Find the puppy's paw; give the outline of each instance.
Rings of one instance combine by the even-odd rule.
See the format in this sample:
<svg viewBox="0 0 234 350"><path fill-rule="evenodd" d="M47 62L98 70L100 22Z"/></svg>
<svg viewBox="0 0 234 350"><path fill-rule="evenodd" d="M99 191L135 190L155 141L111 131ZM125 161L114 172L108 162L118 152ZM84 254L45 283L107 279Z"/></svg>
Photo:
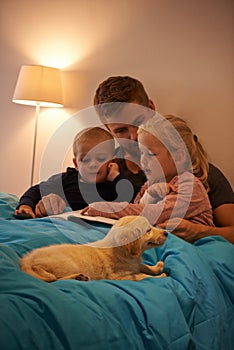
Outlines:
<svg viewBox="0 0 234 350"><path fill-rule="evenodd" d="M164 262L162 261L158 261L156 265L155 266L155 267L159 267L157 268L163 270L164 266Z"/></svg>
<svg viewBox="0 0 234 350"><path fill-rule="evenodd" d="M91 279L89 277L81 273L79 274L77 274L75 278L76 280L83 281L88 281Z"/></svg>
<svg viewBox="0 0 234 350"><path fill-rule="evenodd" d="M156 275L162 273L164 266L164 262L162 261L158 261L160 262L156 262L158 263L152 267L154 272Z"/></svg>
<svg viewBox="0 0 234 350"><path fill-rule="evenodd" d="M164 278L169 276L165 273L162 273L162 274L154 276L152 277L157 278Z"/></svg>

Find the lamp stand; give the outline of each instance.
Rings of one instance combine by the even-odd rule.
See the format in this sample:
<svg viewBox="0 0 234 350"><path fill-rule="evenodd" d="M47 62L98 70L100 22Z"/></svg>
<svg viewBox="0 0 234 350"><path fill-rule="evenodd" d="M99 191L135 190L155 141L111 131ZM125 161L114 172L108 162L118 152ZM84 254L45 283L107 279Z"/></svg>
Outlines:
<svg viewBox="0 0 234 350"><path fill-rule="evenodd" d="M34 179L35 165L36 147L37 141L37 137L38 121L40 110L40 103L38 103L36 104L35 121L34 136L33 147L32 164L31 172L31 176L30 183L32 187L33 185Z"/></svg>

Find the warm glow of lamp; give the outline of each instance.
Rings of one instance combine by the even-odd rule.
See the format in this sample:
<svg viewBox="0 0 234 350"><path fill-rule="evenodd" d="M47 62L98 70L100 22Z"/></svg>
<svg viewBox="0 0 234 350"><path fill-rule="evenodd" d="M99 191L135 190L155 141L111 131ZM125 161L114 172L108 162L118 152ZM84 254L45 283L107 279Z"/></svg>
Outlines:
<svg viewBox="0 0 234 350"><path fill-rule="evenodd" d="M60 70L56 68L47 67L43 66L22 66L19 75L14 94L13 98L13 102L26 105L30 105L35 106L38 104L42 107L63 107L63 102L62 91Z"/></svg>
<svg viewBox="0 0 234 350"><path fill-rule="evenodd" d="M30 182L32 187L34 178L35 158L36 150L37 130L40 107L63 107L63 98L61 78L61 74L59 69L55 68L42 66L22 66L19 74L12 101L19 104L35 106L36 105L34 138L33 153L32 161L31 180Z"/></svg>

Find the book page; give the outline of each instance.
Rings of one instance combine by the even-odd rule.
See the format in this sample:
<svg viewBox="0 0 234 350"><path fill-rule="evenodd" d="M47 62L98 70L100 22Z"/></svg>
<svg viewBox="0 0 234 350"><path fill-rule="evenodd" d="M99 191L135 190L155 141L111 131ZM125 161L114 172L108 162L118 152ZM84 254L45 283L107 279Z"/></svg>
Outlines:
<svg viewBox="0 0 234 350"><path fill-rule="evenodd" d="M71 211L56 215L49 216L52 218L60 219L65 220L76 221L73 219L78 218L89 221L98 222L104 223L112 225L118 221L118 220L107 218L99 216L90 216L85 214L81 214L82 209L77 211Z"/></svg>

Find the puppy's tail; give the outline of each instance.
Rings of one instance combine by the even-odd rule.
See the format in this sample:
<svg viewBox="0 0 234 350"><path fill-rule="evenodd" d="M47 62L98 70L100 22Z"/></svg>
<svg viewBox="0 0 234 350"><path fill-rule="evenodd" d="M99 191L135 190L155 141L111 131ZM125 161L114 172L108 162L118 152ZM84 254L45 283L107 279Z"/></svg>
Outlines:
<svg viewBox="0 0 234 350"><path fill-rule="evenodd" d="M46 282L52 282L57 280L56 276L52 273L47 271L41 266L38 264L31 264L24 259L26 258L22 258L21 260L20 258L20 266L22 271L30 275Z"/></svg>

